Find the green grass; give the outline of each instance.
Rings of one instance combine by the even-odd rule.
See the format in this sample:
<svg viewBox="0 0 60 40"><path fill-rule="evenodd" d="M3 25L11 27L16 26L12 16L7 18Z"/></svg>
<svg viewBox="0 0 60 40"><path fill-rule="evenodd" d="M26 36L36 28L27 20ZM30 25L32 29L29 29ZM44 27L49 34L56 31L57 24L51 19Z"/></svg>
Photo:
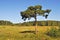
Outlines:
<svg viewBox="0 0 60 40"><path fill-rule="evenodd" d="M38 26L38 28L37 28L39 32L38 33L36 36L34 33L25 32L27 33L21 33L19 32L28 31L35 31L34 26L29 26L31 27L26 26L22 27L24 26L17 27L19 26L0 26L0 40L36 40L34 39L39 40L60 40L59 36L58 38L54 38L47 35L45 33L49 31L49 29L50 31L52 27L54 27L58 29L58 26L48 26L50 27L46 26L40 26L42 27Z"/></svg>

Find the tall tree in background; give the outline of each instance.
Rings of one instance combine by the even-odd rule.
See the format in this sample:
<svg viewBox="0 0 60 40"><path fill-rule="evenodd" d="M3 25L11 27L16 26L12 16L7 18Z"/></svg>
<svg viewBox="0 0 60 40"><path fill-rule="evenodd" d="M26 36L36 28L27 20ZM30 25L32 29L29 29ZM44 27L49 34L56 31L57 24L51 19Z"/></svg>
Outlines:
<svg viewBox="0 0 60 40"><path fill-rule="evenodd" d="M47 18L49 13L50 13L51 10L47 9L46 10L42 10L42 6L41 5L38 5L34 6L30 6L24 11L20 12L21 15L23 20L25 21L26 19L30 20L32 16L35 20L35 29L37 35L37 16L42 16L46 18Z"/></svg>

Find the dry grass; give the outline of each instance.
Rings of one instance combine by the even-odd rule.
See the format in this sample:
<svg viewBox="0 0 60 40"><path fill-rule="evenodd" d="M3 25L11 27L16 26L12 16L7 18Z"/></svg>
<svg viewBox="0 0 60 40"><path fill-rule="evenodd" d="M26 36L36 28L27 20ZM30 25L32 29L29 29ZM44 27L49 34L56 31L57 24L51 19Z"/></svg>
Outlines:
<svg viewBox="0 0 60 40"><path fill-rule="evenodd" d="M23 34L19 32L25 31L29 31L27 30L31 31L35 31L35 27L34 29L35 26L29 26L31 27L26 26L22 27L24 26L16 27L18 26L0 26L0 40L20 40L21 39L22 40L27 39L25 40L30 40L30 39L33 40L35 38L33 37L32 36L33 35L34 37L34 34L28 34L29 33L25 34L27 33ZM58 30L58 26L38 26L37 30L41 33L44 33L48 31L53 27L57 28ZM32 37L32 39L30 38L31 37Z"/></svg>

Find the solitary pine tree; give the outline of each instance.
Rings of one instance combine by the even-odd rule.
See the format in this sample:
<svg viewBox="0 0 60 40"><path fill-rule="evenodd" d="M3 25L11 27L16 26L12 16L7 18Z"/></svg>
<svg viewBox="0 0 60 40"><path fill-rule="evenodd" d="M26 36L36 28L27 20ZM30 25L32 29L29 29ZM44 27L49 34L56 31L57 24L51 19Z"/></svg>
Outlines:
<svg viewBox="0 0 60 40"><path fill-rule="evenodd" d="M39 15L44 17L47 18L51 10L50 9L42 10L42 6L41 5L38 5L34 6L30 6L24 11L20 12L21 15L23 20L25 21L26 19L30 20L32 16L35 20L35 31L37 35L37 16L39 16Z"/></svg>

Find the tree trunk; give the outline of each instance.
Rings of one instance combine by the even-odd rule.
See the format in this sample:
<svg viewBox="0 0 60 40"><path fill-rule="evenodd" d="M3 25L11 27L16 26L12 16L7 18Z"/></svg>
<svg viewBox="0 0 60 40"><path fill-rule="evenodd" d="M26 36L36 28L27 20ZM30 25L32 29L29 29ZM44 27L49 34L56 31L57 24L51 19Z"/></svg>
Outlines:
<svg viewBox="0 0 60 40"><path fill-rule="evenodd" d="M37 34L37 19L35 15L35 34Z"/></svg>

